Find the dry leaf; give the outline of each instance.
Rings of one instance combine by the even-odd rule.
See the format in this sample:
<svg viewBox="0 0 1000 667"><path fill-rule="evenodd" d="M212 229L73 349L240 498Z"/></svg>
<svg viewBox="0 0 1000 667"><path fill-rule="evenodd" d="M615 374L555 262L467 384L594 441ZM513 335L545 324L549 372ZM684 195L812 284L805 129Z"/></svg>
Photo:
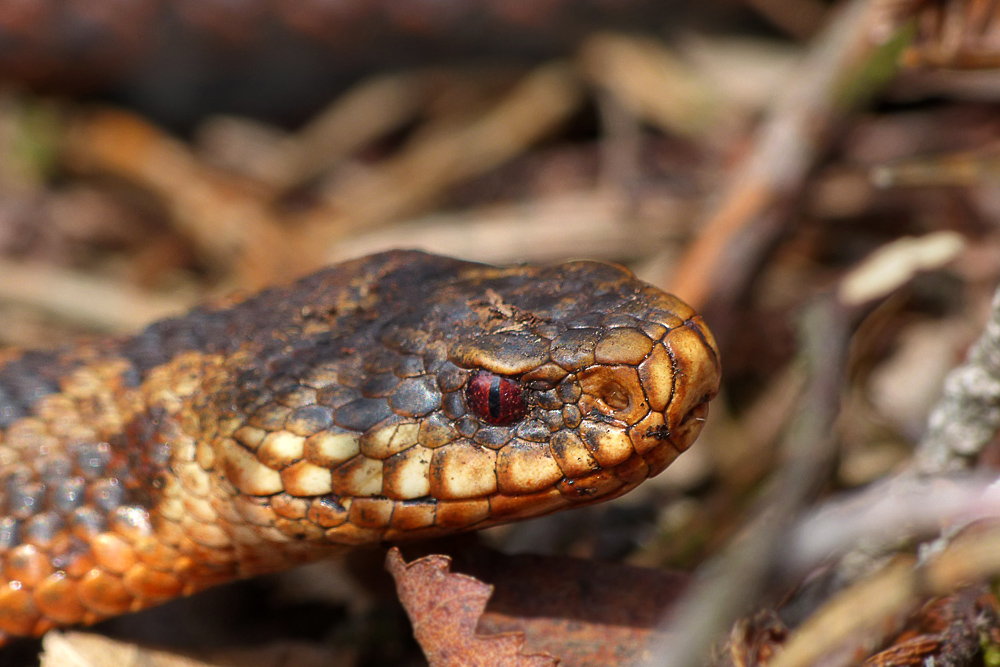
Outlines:
<svg viewBox="0 0 1000 667"><path fill-rule="evenodd" d="M472 575L476 579L456 574L448 576L471 581L492 594L484 611L476 612L478 636L516 635L523 638L522 653L558 655L560 667L598 667L635 664L642 659L660 621L686 588L691 575L654 569L618 565L560 556L524 555L511 556L480 547L458 549L453 565L448 557L432 556L453 569Z"/></svg>
<svg viewBox="0 0 1000 667"><path fill-rule="evenodd" d="M560 556L524 555L512 556L482 549L471 563L459 562L456 567L494 585L495 591L478 627L480 632L524 632L526 650L546 652L559 657L561 667L598 667L639 663L663 616L684 591L690 578L689 574L620 565Z"/></svg>
<svg viewBox="0 0 1000 667"><path fill-rule="evenodd" d="M841 280L840 298L847 305L860 305L883 297L907 282L918 272L938 269L955 259L966 245L962 236L953 231L938 231L917 238L904 237L887 244L873 253Z"/></svg>
<svg viewBox="0 0 1000 667"><path fill-rule="evenodd" d="M525 655L520 652L525 637L518 632L486 636L476 635L475 629L492 591L492 587L465 575L451 574L449 570L451 558L433 554L406 565L398 549L394 548L387 555L386 567L395 579L399 597L413 624L415 637L422 648L432 667L462 666L469 667L546 667L558 664L557 659L547 655Z"/></svg>

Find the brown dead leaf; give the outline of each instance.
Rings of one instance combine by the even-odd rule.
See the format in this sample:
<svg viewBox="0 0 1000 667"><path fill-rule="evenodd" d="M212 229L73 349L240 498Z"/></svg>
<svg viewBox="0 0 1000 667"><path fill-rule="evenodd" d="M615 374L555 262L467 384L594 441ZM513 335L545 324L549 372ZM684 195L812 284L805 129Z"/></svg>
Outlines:
<svg viewBox="0 0 1000 667"><path fill-rule="evenodd" d="M642 659L664 614L685 590L690 575L660 570L610 564L568 557L533 555L508 555L480 547L463 547L453 551L455 560L440 555L430 556L446 567L472 576L453 574L447 576L476 583L486 595L492 592L485 610L476 606L474 628L479 637L518 636L521 653L558 656L560 667L596 667L637 664Z"/></svg>
<svg viewBox="0 0 1000 667"><path fill-rule="evenodd" d="M558 664L558 659L548 655L525 655L520 652L525 637L520 633L507 633L485 636L477 635L474 630L494 588L466 575L449 573L451 558L439 555L430 555L406 565L398 549L394 548L387 554L386 567L395 579L399 597L414 627L414 634L432 667L460 666L531 667L546 667Z"/></svg>
<svg viewBox="0 0 1000 667"><path fill-rule="evenodd" d="M493 584L495 591L478 626L480 633L524 632L526 650L544 652L559 656L562 667L597 667L636 664L642 659L664 615L685 590L690 575L649 568L641 568L567 557L535 555L507 555L485 549L465 553L455 567Z"/></svg>
<svg viewBox="0 0 1000 667"><path fill-rule="evenodd" d="M997 636L1000 620L998 601L986 585L976 585L927 603L913 614L906 623L905 628L888 647L865 660L862 667L904 667L933 664L946 666L972 664L975 656L983 650L985 641L993 642Z"/></svg>

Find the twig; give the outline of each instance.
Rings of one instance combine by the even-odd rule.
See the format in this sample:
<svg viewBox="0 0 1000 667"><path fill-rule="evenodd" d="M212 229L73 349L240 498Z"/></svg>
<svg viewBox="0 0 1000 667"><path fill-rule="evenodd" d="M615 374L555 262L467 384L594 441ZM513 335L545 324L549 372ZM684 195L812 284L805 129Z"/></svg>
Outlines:
<svg viewBox="0 0 1000 667"><path fill-rule="evenodd" d="M395 224L347 239L337 245L328 257L330 262L402 246L494 263L549 262L570 257L587 257L612 261L632 257L642 249L636 247L635 238L648 239L650 246L676 245L683 233L680 223L672 229L660 220L631 212L627 199L617 190L604 189L593 191L583 191L507 205L493 205L452 213L441 213ZM670 218L681 221L688 210L684 202L665 196L657 200L656 212L674 211Z"/></svg>
<svg viewBox="0 0 1000 667"><path fill-rule="evenodd" d="M859 491L842 495L824 503L800 519L789 533L782 554L782 570L789 579L798 580L804 573L862 544L895 544L939 533L942 526L964 525L982 519L1000 520L1000 494L996 476L983 475L915 476L908 471Z"/></svg>
<svg viewBox="0 0 1000 667"><path fill-rule="evenodd" d="M322 247L328 247L348 233L413 213L434 200L447 188L506 162L546 135L578 108L582 98L582 91L573 71L564 63L555 63L542 66L525 76L513 90L495 106L466 126L458 128L451 127L419 139L399 154L381 163L371 171L352 179L346 179L324 194L324 199L341 214L340 224L330 228L328 214L314 217L315 235Z"/></svg>
<svg viewBox="0 0 1000 667"><path fill-rule="evenodd" d="M365 82L346 92L301 130L281 144L276 157L272 184L282 188L297 186L327 170L330 166L376 138L382 136L415 116L424 100L428 86L428 77L420 73L381 76Z"/></svg>
<svg viewBox="0 0 1000 667"><path fill-rule="evenodd" d="M656 40L604 33L589 38L581 48L578 59L579 69L589 82L606 91L633 116L660 128L668 133L699 137L719 131L719 123L724 110L720 101L697 75L693 69Z"/></svg>
<svg viewBox="0 0 1000 667"><path fill-rule="evenodd" d="M192 242L199 252L215 268L221 268L225 274L236 273L235 283L243 287L259 287L288 277L289 262L284 252L283 231L270 208L273 192L262 186L251 187L244 181L224 174L200 162L185 145L139 117L125 112L108 110L98 112L71 126L64 147L67 162L75 169L111 174L147 188L160 197L171 213L170 219L176 230Z"/></svg>
<svg viewBox="0 0 1000 667"><path fill-rule="evenodd" d="M884 621L888 617L900 616L926 598L948 594L965 585L1000 574L1000 526L994 524L981 529L966 531L934 557L916 568L913 558L900 559L872 576L842 592L818 611L791 636L781 652L769 663L769 667L807 667L851 641L856 641L860 633L885 634L890 628Z"/></svg>
<svg viewBox="0 0 1000 667"><path fill-rule="evenodd" d="M765 586L782 544L779 538L800 509L813 495L817 481L823 477L832 461L832 426L838 410L848 335L848 315L833 298L829 298L806 310L803 324L803 355L813 374L798 415L784 440L783 449L788 462L778 474L775 484L761 504L757 517L745 531L745 536L699 571L699 582L685 600L677 604L674 620L663 631L666 637L651 648L647 667L693 667L702 664L710 645L743 614Z"/></svg>
<svg viewBox="0 0 1000 667"><path fill-rule="evenodd" d="M775 103L767 120L760 130L754 147L701 230L698 237L669 282L672 290L697 308L703 307L712 293L719 294L719 279L728 275L730 290L745 285L745 273L758 262L758 256L782 227L761 215L779 200L789 198L798 188L822 146L824 134L841 112L847 108L842 97L845 78L862 62L867 62L876 48L867 29L873 15L873 1L855 0L845 7L820 36ZM736 252L737 241L755 239L757 251L749 253L742 249L738 257L730 256Z"/></svg>

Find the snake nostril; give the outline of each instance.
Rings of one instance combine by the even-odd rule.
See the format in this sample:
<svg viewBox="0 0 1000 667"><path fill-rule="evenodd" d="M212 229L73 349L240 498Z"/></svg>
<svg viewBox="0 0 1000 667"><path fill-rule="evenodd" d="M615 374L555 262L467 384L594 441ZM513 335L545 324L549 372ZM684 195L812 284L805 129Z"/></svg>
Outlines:
<svg viewBox="0 0 1000 667"><path fill-rule="evenodd" d="M629 407L630 403L629 395L625 388L616 382L610 381L605 384L601 389L600 394L600 399L611 408L615 410L625 410Z"/></svg>

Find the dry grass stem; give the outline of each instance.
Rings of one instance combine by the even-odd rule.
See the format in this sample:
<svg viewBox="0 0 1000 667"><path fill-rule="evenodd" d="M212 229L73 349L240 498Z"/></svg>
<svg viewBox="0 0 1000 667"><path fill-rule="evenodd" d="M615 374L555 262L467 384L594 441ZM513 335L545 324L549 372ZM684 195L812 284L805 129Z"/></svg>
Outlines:
<svg viewBox="0 0 1000 667"><path fill-rule="evenodd" d="M435 200L446 188L501 164L543 137L575 110L580 103L582 92L571 68L564 64L545 65L526 77L501 102L464 128L454 128L421 138L417 143L358 177L339 182L336 188L326 193L326 199L345 221L336 230L339 235L409 215Z"/></svg>
<svg viewBox="0 0 1000 667"><path fill-rule="evenodd" d="M76 271L55 268L49 265L33 264L0 260L0 300L28 305L40 311L99 330L114 332L134 332L154 320L179 314L190 308L194 300L192 296L165 296L130 287L112 279L103 279Z"/></svg>
<svg viewBox="0 0 1000 667"><path fill-rule="evenodd" d="M753 149L733 176L729 186L724 190L683 261L672 273L671 290L700 308L715 290L719 268L725 264L728 276L748 270L756 261L746 256L734 257L736 237L755 233L752 226L764 210L797 190L822 144L821 137L840 112L847 110L841 106L841 89L847 73L873 52L876 46L868 37L868 26L874 17L873 2L855 0L839 8L838 13L819 37L770 110L768 119L758 131ZM739 285L745 281L730 277L731 283Z"/></svg>

